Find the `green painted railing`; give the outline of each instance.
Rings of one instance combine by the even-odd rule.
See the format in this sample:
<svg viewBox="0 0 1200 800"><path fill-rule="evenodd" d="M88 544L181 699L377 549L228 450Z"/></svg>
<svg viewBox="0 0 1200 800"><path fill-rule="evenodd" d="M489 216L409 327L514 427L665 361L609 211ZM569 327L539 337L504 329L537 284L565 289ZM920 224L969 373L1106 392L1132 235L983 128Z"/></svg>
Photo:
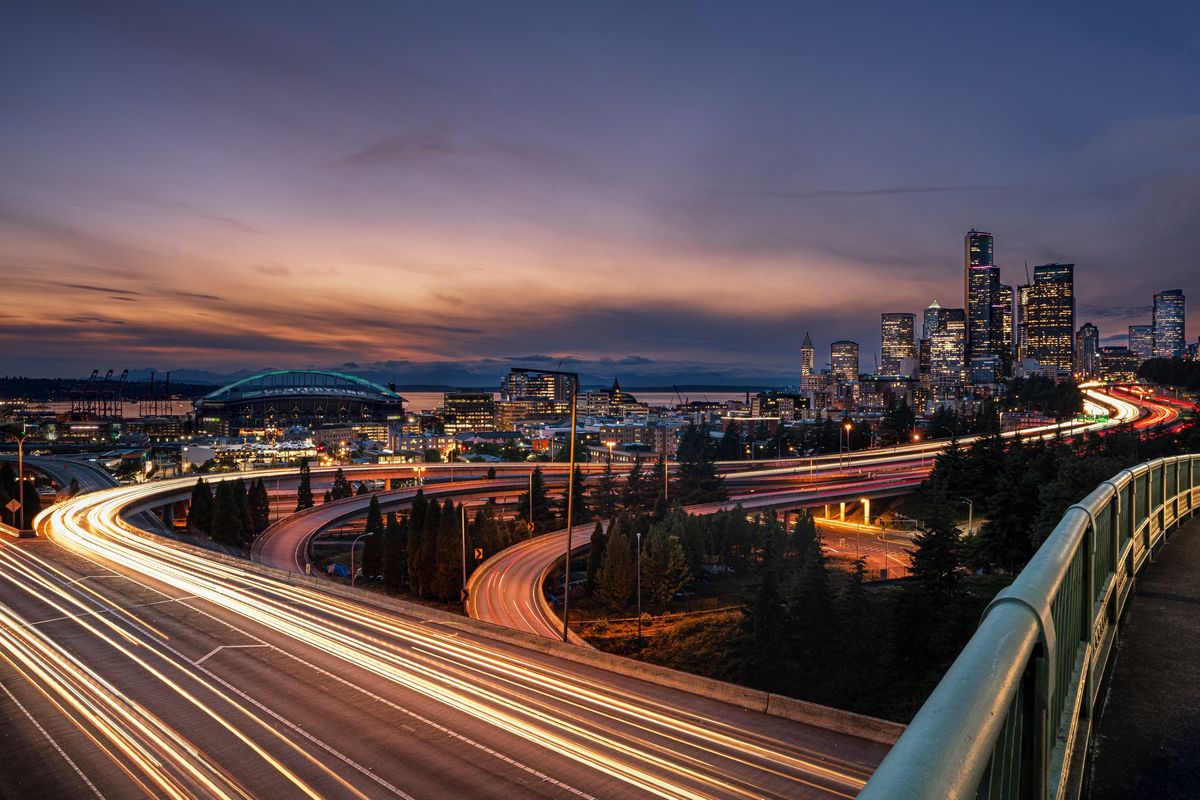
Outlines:
<svg viewBox="0 0 1200 800"><path fill-rule="evenodd" d="M1098 690L1136 574L1158 553L1168 534L1200 505L1200 454L1155 460L1124 471L1099 486L1079 504L1071 507L1016 580L996 597L985 612L978 629L858 797L870 800L946 798L1069 798L1078 797Z"/></svg>

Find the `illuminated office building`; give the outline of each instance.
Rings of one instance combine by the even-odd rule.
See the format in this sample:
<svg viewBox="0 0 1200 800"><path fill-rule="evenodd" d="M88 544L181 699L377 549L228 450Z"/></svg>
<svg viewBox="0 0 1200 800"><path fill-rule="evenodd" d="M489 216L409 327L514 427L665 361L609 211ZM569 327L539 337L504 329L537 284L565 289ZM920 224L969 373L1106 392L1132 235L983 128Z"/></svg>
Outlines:
<svg viewBox="0 0 1200 800"><path fill-rule="evenodd" d="M487 432L496 430L496 411L494 398L491 392L449 392L444 394L443 409L443 426L445 433L451 435L463 432Z"/></svg>
<svg viewBox="0 0 1200 800"><path fill-rule="evenodd" d="M841 340L831 343L831 370L836 379L846 382L857 381L859 376L859 347L856 342L845 340Z"/></svg>
<svg viewBox="0 0 1200 800"><path fill-rule="evenodd" d="M1158 358L1183 358L1186 342L1185 325L1185 298L1181 289L1171 289L1154 294L1153 319L1153 357Z"/></svg>
<svg viewBox="0 0 1200 800"><path fill-rule="evenodd" d="M900 376L902 372L902 363L904 359L916 360L917 354L914 338L915 314L903 313L882 313L881 322L881 359L879 367L879 374L887 376Z"/></svg>
<svg viewBox="0 0 1200 800"><path fill-rule="evenodd" d="M1070 372L1074 367L1075 302L1073 288L1073 264L1049 264L1034 267L1034 281L1027 300L1026 343L1026 357L1036 359L1042 366L1051 366Z"/></svg>
<svg viewBox="0 0 1200 800"><path fill-rule="evenodd" d="M1076 333L1075 351L1075 366L1074 373L1077 378L1088 379L1097 377L1099 369L1099 331L1096 325L1089 322L1082 325Z"/></svg>
<svg viewBox="0 0 1200 800"><path fill-rule="evenodd" d="M968 364L966 315L964 309L943 309L942 320L937 330L931 332L928 340L930 381L935 384L948 385L960 384L966 380Z"/></svg>
<svg viewBox="0 0 1200 800"><path fill-rule="evenodd" d="M1138 360L1139 364L1153 357L1154 353L1154 325L1130 325L1128 329L1128 348Z"/></svg>
<svg viewBox="0 0 1200 800"><path fill-rule="evenodd" d="M946 309L941 306L939 302L935 300L923 312L921 339L928 339L940 326L944 317Z"/></svg>
<svg viewBox="0 0 1200 800"><path fill-rule="evenodd" d="M812 341L807 331L801 346L801 367L800 371L801 379L812 375L814 366L814 355L815 353Z"/></svg>

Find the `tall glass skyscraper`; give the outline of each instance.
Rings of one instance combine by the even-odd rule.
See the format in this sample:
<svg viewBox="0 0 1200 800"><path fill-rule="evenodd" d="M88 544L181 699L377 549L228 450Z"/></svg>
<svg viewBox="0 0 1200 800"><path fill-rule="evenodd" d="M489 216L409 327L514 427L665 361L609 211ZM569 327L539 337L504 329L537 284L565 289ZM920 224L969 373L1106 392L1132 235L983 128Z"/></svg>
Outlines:
<svg viewBox="0 0 1200 800"><path fill-rule="evenodd" d="M990 233L971 229L964 238L964 308L966 312L969 353L972 357L991 355L998 350L992 343L992 311L999 285L999 270L993 264L993 237Z"/></svg>
<svg viewBox="0 0 1200 800"><path fill-rule="evenodd" d="M898 376L902 374L902 360L907 359L916 359L917 355L914 338L915 315L910 313L882 313L881 324L881 359L879 367L879 375Z"/></svg>
<svg viewBox="0 0 1200 800"><path fill-rule="evenodd" d="M1137 359L1139 364L1153 357L1154 353L1154 325L1133 325L1128 327L1128 348Z"/></svg>
<svg viewBox="0 0 1200 800"><path fill-rule="evenodd" d="M1153 310L1153 357L1158 358L1183 358L1186 343L1185 324L1185 298L1181 289L1170 289L1155 294Z"/></svg>
<svg viewBox="0 0 1200 800"><path fill-rule="evenodd" d="M1034 267L1034 280L1027 299L1026 342L1026 357L1035 359L1043 366L1054 366L1069 372L1074 368L1075 306L1073 288L1073 264L1049 264Z"/></svg>
<svg viewBox="0 0 1200 800"><path fill-rule="evenodd" d="M857 343L849 340L840 340L831 343L831 370L836 379L846 382L857 381L859 376L859 347Z"/></svg>
<svg viewBox="0 0 1200 800"><path fill-rule="evenodd" d="M1075 374L1077 378L1093 378L1098 375L1099 367L1099 329L1091 322L1082 324L1076 334Z"/></svg>

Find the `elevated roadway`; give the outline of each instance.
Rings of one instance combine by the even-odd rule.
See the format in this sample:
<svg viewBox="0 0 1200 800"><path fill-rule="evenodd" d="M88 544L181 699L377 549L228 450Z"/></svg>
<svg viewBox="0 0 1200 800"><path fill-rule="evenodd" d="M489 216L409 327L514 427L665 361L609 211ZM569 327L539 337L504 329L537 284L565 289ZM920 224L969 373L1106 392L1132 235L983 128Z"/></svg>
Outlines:
<svg viewBox="0 0 1200 800"><path fill-rule="evenodd" d="M23 757L8 760L3 779L27 796L320 797L806 798L854 796L886 749L886 745L754 710L737 688L697 693L645 681L534 646L515 633L416 606L359 602L357 594L320 591L312 580L191 548L142 533L122 519L157 488L132 486L80 496L43 513L37 522L44 539L0 542L0 708Z"/></svg>

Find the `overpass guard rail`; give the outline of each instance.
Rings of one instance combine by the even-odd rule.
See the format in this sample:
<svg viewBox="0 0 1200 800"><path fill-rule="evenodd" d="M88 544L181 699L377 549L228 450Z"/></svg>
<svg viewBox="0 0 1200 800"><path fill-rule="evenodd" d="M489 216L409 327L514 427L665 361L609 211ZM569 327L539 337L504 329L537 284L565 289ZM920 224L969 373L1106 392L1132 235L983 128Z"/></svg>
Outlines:
<svg viewBox="0 0 1200 800"><path fill-rule="evenodd" d="M925 798L1071 798L1079 796L1098 690L1136 574L1160 551L1168 535L1200 505L1200 454L1158 459L1120 472L1068 510L1016 580L993 600L968 643L858 797L894 800Z"/></svg>

